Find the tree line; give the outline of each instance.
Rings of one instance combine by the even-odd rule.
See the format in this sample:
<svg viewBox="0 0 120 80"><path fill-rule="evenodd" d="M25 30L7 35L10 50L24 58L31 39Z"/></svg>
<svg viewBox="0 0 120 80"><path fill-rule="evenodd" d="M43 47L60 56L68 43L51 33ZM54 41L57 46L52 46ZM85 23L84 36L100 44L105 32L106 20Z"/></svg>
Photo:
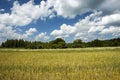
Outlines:
<svg viewBox="0 0 120 80"><path fill-rule="evenodd" d="M75 40L71 43L66 43L62 38L58 38L49 42L34 41L26 41L22 39L18 39L20 40L16 39L6 40L4 43L3 41L0 47L3 48L19 48L34 49L55 49L60 48L58 49L67 48L78 48L93 47L109 47L120 46L120 38L116 38L107 40L99 40L97 39L90 42L84 42L80 39L77 39Z"/></svg>

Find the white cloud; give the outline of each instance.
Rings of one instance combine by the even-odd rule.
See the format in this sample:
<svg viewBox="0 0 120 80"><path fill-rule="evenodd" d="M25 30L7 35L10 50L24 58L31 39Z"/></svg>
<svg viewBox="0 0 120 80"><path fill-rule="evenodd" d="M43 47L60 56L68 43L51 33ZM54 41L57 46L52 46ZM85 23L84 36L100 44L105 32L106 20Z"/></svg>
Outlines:
<svg viewBox="0 0 120 80"><path fill-rule="evenodd" d="M31 0L26 3L20 5L18 1L14 1L14 3L10 13L0 13L0 37L1 41L6 39L15 38L28 38L36 32L38 31L34 28L31 28L24 33L22 34L21 32L21 34L17 32L14 26L25 26L39 19L44 20L47 18L53 18L57 16L61 16L64 18L74 18L78 15L80 15L89 11L93 11L94 12L92 14L77 22L73 25L62 24L59 30L56 30L56 29L51 32L50 35L57 37L66 38L72 36L70 35L74 35L76 39L77 38L81 38L84 40L97 38L95 34L102 35L100 36L107 34L112 34L112 36L117 35L117 33L119 37L120 23L120 4L118 0L91 0L93 1L87 0L49 0L45 1L43 0L37 5L34 4L34 0ZM45 31L45 33L41 32L43 33L41 33L35 37L36 40L40 40L41 39L45 40L50 38ZM4 9L0 9L0 11L4 11ZM95 10L99 10L100 11L98 11ZM10 1L12 0L7 0Z"/></svg>
<svg viewBox="0 0 120 80"><path fill-rule="evenodd" d="M102 13L103 12L95 12L90 15L79 21L72 26L71 25L67 25L65 24L61 25L59 30L53 30L51 33L51 35L58 37L62 37L61 38L67 35L70 36L74 35L75 40L77 38L79 38L85 41L89 41L95 39L99 37L101 38L102 37L106 34L110 33L115 34L119 33L120 31L119 32L120 27L110 27L110 20L109 22L108 20L107 24L109 24L109 26L106 26L106 24L107 23L103 23L103 18L107 16L105 16L101 17ZM113 18L113 22L115 22L119 20L115 20L114 16ZM109 20L111 16L108 16ZM109 29L105 28L107 27L111 29ZM114 36L113 34L112 36Z"/></svg>
<svg viewBox="0 0 120 80"><path fill-rule="evenodd" d="M15 29L14 29L10 26L6 26L2 24L0 24L0 43L6 40L7 39L19 39L20 38L20 34L17 33Z"/></svg>
<svg viewBox="0 0 120 80"><path fill-rule="evenodd" d="M53 4L54 9L58 16L61 16L65 18L73 18L77 16L78 15L80 15L88 11L100 10L104 12L103 16L104 15L106 15L115 13L116 11L120 11L120 4L118 0L109 0L111 1L105 0L91 0L93 1L87 0L82 1L84 0L55 0ZM50 0L48 1L53 1L51 0ZM112 5L114 6L111 6Z"/></svg>
<svg viewBox="0 0 120 80"><path fill-rule="evenodd" d="M65 18L69 17L70 18L74 18L76 15L77 14L79 13L76 11L80 10L81 6L80 5L82 4L80 0L55 0L54 4L54 8L57 13L58 16L63 16Z"/></svg>
<svg viewBox="0 0 120 80"><path fill-rule="evenodd" d="M102 19L101 24L106 25L118 25L119 24L120 25L119 21L120 23L120 13L114 13L116 14L106 15L108 16L103 16Z"/></svg>
<svg viewBox="0 0 120 80"><path fill-rule="evenodd" d="M15 14L19 16L28 16L26 17L33 19L31 20L36 20L40 18L41 19L43 19L50 16L51 15L53 15L52 9L48 9L52 6L51 3L47 1L48 2L42 1L41 1L39 5L34 5L34 3L32 0L28 2L22 5L21 5L17 2L18 1L14 2L14 5L12 9L11 9L13 14Z"/></svg>
<svg viewBox="0 0 120 80"><path fill-rule="evenodd" d="M69 35L67 36L74 34L75 34L77 38L78 35L81 35L82 37L81 32L83 34L87 34L88 32L88 30L89 32L91 31L93 30L90 30L90 31L89 30L92 26L99 26L99 30L101 28L100 25L96 24L95 20L96 22L96 18L94 18L102 14L101 12L96 12L92 14L88 16L84 19L79 21L72 26L71 25L67 25L65 24L61 25L59 30L53 30L51 33L51 35L58 37L60 36L64 36ZM93 19L91 22L91 17Z"/></svg>
<svg viewBox="0 0 120 80"><path fill-rule="evenodd" d="M84 1L80 0L58 0L52 1L54 0L41 1L40 4L36 5L35 5L33 0L30 0L30 1L21 5L20 5L18 1L15 1L12 8L11 9L11 14L8 13L0 14L0 23L3 24L13 26L24 26L29 24L34 20L40 19L45 20L46 18L47 17L52 18L56 16L56 15L64 17L65 18L73 18L78 15L80 15L86 12L92 10L90 11L94 11L96 8L98 11L100 7L100 10L104 10L102 11L109 9L107 10L112 10L111 12L120 11L119 4L120 4L118 0L110 0L112 1L104 0L96 0L98 1L94 0L91 1L87 0ZM106 15L103 19L104 24L105 22L106 24L108 20L110 21L108 22L113 21L109 19L108 18ZM110 17L114 19L113 22L116 18L114 17L119 16L120 16L119 14L115 14ZM109 5L114 3L116 3L116 5L115 5L110 8L108 8L112 5ZM104 13L107 12L106 10ZM55 15L55 13L56 13L58 14ZM107 3L106 4L106 5L103 4ZM105 10L104 8L105 6Z"/></svg>
<svg viewBox="0 0 120 80"><path fill-rule="evenodd" d="M0 9L0 12L4 12L6 10L4 9Z"/></svg>
<svg viewBox="0 0 120 80"><path fill-rule="evenodd" d="M89 33L93 33L98 31L102 31L103 30L105 26L92 26L88 31Z"/></svg>
<svg viewBox="0 0 120 80"><path fill-rule="evenodd" d="M101 4L104 3L105 0L96 0L98 1L94 0L90 1L91 0L83 0L85 1L81 0L55 0L53 6L54 6L54 10L55 10L58 16L63 16L65 18L73 18L77 16L78 15L80 15L86 12L92 10L93 12L96 8L98 11L98 6L99 8Z"/></svg>
<svg viewBox="0 0 120 80"><path fill-rule="evenodd" d="M101 34L111 34L115 35L120 34L120 27L111 26L108 28L106 28L99 33Z"/></svg>
<svg viewBox="0 0 120 80"><path fill-rule="evenodd" d="M26 30L26 34L31 35L36 32L37 32L36 28L30 28L27 32Z"/></svg>
<svg viewBox="0 0 120 80"><path fill-rule="evenodd" d="M11 14L9 13L0 14L0 23L5 25L14 26L25 26L29 24L33 21L39 19L45 20L47 18L45 17L54 18L56 15L61 16L65 18L73 18L78 15L80 15L86 12L91 10L93 11L99 7L100 8L103 10L104 10L102 6L104 6L104 1L106 4L111 4L118 1L119 0L113 0L109 2L108 0L96 0L98 1L94 0L91 1L87 0L84 1L80 0L58 0L52 1L54 0L41 1L40 4L36 5L35 5L33 0L30 0L30 1L21 5L20 5L18 1L15 1L12 8L11 9ZM103 17L103 23L106 23L116 21L116 20L119 21L118 16L119 18L120 14L113 14L115 15L107 16ZM119 13L120 9L119 8L116 8L116 6L111 6L113 7L112 10L115 7L114 11L116 11L116 9ZM117 6L117 7L119 6L117 2ZM55 16L55 12L57 13ZM110 19L112 18L113 20ZM109 6L111 5L107 5Z"/></svg>
<svg viewBox="0 0 120 80"><path fill-rule="evenodd" d="M77 34L76 32L75 37L78 37L84 35L84 33L82 32L78 33Z"/></svg>
<svg viewBox="0 0 120 80"><path fill-rule="evenodd" d="M37 41L42 40L46 41L51 37L47 36L47 32L42 32L36 36L35 39L35 40L39 40Z"/></svg>
<svg viewBox="0 0 120 80"><path fill-rule="evenodd" d="M11 14L11 15L7 13L3 14L0 14L0 23L8 26L24 26L28 24L32 21L30 18L22 16L18 16L15 14Z"/></svg>
<svg viewBox="0 0 120 80"><path fill-rule="evenodd" d="M51 35L56 36L62 35L63 33L63 31L61 30L53 30L51 33Z"/></svg>
<svg viewBox="0 0 120 80"><path fill-rule="evenodd" d="M15 30L10 26L6 26L2 24L0 24L0 38L8 39L7 38L9 39L16 38L20 37L19 36L19 34L17 34L16 30Z"/></svg>
<svg viewBox="0 0 120 80"><path fill-rule="evenodd" d="M29 37L33 35L33 34L37 32L36 28L31 28L28 30L23 34L17 32L15 28L14 30L11 26L6 26L2 24L0 24L0 43L6 40L7 39L25 39L29 40Z"/></svg>
<svg viewBox="0 0 120 80"><path fill-rule="evenodd" d="M67 35L60 35L55 37L56 39L59 38L63 38L64 39L70 37L70 36L66 34Z"/></svg>
<svg viewBox="0 0 120 80"><path fill-rule="evenodd" d="M76 29L76 28L69 25L64 24L60 26L60 30L55 30L51 32L51 35L56 36L67 35L75 33Z"/></svg>
<svg viewBox="0 0 120 80"><path fill-rule="evenodd" d="M41 1L39 5L34 5L34 3L32 0L28 2L21 5L20 5L18 1L15 1L12 8L11 9L11 14L9 13L0 14L0 23L5 25L14 26L25 26L29 24L34 20L36 20L40 18L40 19L44 20L45 18L50 16L50 18L53 18L55 16L52 10L53 9L49 9L51 6L49 1L49 3L44 1Z"/></svg>
<svg viewBox="0 0 120 80"><path fill-rule="evenodd" d="M71 34L75 33L76 29L76 28L69 25L63 24L61 27L61 31L62 29L63 33L67 34Z"/></svg>
<svg viewBox="0 0 120 80"><path fill-rule="evenodd" d="M36 32L37 32L36 28L31 28L24 33L26 34L21 35L21 38L25 38L26 39L30 36L34 34Z"/></svg>
<svg viewBox="0 0 120 80"><path fill-rule="evenodd" d="M14 1L13 7L11 8L11 12L9 13L0 13L0 42L5 41L7 39L18 39L22 38L25 39L29 39L30 35L31 36L36 32L38 31L34 28L31 28L24 33L23 32L21 33L17 32L15 27L13 26L25 26L31 23L35 20L39 19L44 20L45 18L50 16L50 18L56 17L55 16L53 12L52 14L52 8L50 11L49 9L51 6L51 2L47 1L48 2L43 1L39 2L41 3L37 5L34 4L33 0L30 0L30 1L21 5L20 5L18 1ZM2 8L0 11L4 11ZM46 37L45 37L46 39L48 38Z"/></svg>

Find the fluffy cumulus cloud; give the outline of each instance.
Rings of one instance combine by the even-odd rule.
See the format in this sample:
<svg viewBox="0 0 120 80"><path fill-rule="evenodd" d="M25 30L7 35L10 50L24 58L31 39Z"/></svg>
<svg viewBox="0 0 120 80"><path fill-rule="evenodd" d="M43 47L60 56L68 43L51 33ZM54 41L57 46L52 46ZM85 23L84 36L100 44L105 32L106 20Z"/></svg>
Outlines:
<svg viewBox="0 0 120 80"><path fill-rule="evenodd" d="M65 37L69 37L69 35L75 33L76 29L76 28L69 25L63 24L62 26L61 24L60 30L55 30L51 32L51 35L56 36L58 36L55 38L62 37L60 38Z"/></svg>
<svg viewBox="0 0 120 80"><path fill-rule="evenodd" d="M89 11L92 11L93 13L85 17L84 19L80 20L72 25L62 24L59 29L57 29L53 30L50 34L52 36L64 38L67 38L71 36L74 36L74 38L80 38L86 41L94 39L99 36L105 36L105 34L111 34L109 35L120 37L120 2L117 0L44 0L46 1L42 0L39 4L35 5L34 0L31 0L23 4L20 4L19 1L14 1L13 6L10 10L10 13L6 13L3 11L5 11L4 9L0 9L0 41L4 41L5 39L16 38L28 38L33 35L37 32L36 28L31 28L22 33L19 33L17 32L15 27L25 26L39 19L44 20L53 18L59 16L63 17L65 19L70 19L74 18L79 15L81 15ZM44 39L42 40L48 39L51 37L47 36L47 32L43 32L39 34L37 34L34 38L35 40L39 40ZM7 0L10 1L12 0Z"/></svg>
<svg viewBox="0 0 120 80"><path fill-rule="evenodd" d="M51 35L56 36L56 37L68 35L66 36L70 37L68 36L73 35L76 37L74 38L79 38L84 40L84 41L96 39L96 38L105 36L105 34L112 34L110 35L119 37L120 31L119 32L120 26L120 18L120 2L119 4L118 0L109 0L111 1L105 0L93 0L91 1L87 0L81 1L83 0L56 0L55 3L56 1L55 9L57 13L57 15L62 16L65 18L73 18L78 15L80 15L88 11L93 11L93 13L92 14L77 22L73 25L67 25L65 24L61 25L59 30L53 30L51 33ZM60 28L64 25L66 25L66 27L71 27L68 29L66 28L65 33L63 29ZM70 29L72 30L73 33L69 33L69 29ZM74 28L75 29L72 29L70 28ZM114 5L115 4L117 5ZM112 5L114 6L111 6Z"/></svg>
<svg viewBox="0 0 120 80"><path fill-rule="evenodd" d="M45 1L41 1L39 5L34 5L34 4L33 0L32 0L28 2L21 5L20 5L18 1L15 1L12 8L11 9L11 14L9 13L0 14L0 23L2 24L14 26L24 26L29 24L34 20L40 19L39 18L43 20L44 19L47 17L51 16L49 15L55 15L53 14L51 9L48 9L52 6L48 5L51 3L45 3Z"/></svg>
<svg viewBox="0 0 120 80"><path fill-rule="evenodd" d="M120 35L120 27L118 26L111 26L114 24L118 22L119 20L119 16L116 20L116 16L118 15L114 14L113 14L105 16L100 16L104 13L100 11L96 11L94 12L90 15L85 17L86 18L79 21L73 25L71 26L72 25L67 25L65 24L61 25L59 30L53 30L51 33L51 35L56 36L56 37L63 36L63 37L67 35L68 37L72 35L74 35L74 39L79 38L85 41L93 40L94 39L98 38L99 35L100 39L106 35L107 34L111 34L113 36L119 37Z"/></svg>
<svg viewBox="0 0 120 80"><path fill-rule="evenodd" d="M31 36L36 32L37 32L36 28L31 28L28 30L26 30L24 34L17 33L17 30L12 28L11 26L7 26L0 24L0 43L6 40L7 39L24 39L29 40L27 39Z"/></svg>
<svg viewBox="0 0 120 80"><path fill-rule="evenodd" d="M2 24L0 24L0 44L3 40L4 41L7 39L13 39L17 38L17 39L21 36L15 31L17 30L13 30L11 26L6 26Z"/></svg>
<svg viewBox="0 0 120 80"><path fill-rule="evenodd" d="M114 36L120 36L120 27L112 26L108 27L110 28L106 28L99 33L102 34L112 34Z"/></svg>
<svg viewBox="0 0 120 80"><path fill-rule="evenodd" d="M21 5L20 5L18 1L16 1L13 3L13 7L11 9L11 13L0 13L0 33L1 31L0 35L1 33L0 40L1 38L3 42L6 39L17 38L18 40L18 37L23 38L27 38L33 34L37 31L35 28L31 28L28 30L23 34L17 33L17 32L14 28L14 26L25 26L29 24L38 19L44 20L45 18L50 16L50 18L54 17L54 13L51 12L53 11L48 9L51 7L51 3L49 2L41 1L39 5L35 5L33 0L30 0L30 1ZM0 9L0 11L4 11L4 9Z"/></svg>
<svg viewBox="0 0 120 80"><path fill-rule="evenodd" d="M104 16L103 15L102 19L101 23L104 25L110 25L119 26L120 24L120 13L115 13L110 15Z"/></svg>
<svg viewBox="0 0 120 80"><path fill-rule="evenodd" d="M47 32L42 32L36 36L35 39L35 40L39 40L37 41L41 40L45 41L49 39L51 37L47 36Z"/></svg>
<svg viewBox="0 0 120 80"><path fill-rule="evenodd" d="M47 0L47 2L51 2L51 6L53 7L53 11L57 13L58 16L61 16L65 18L73 18L77 16L78 15L80 15L88 11L101 10L105 13L102 15L105 15L115 13L120 11L120 4L118 0L109 0L111 1L105 0L91 0L93 1L87 0L82 1L84 0L54 0L56 1L51 0ZM110 6L113 5L115 6Z"/></svg>
<svg viewBox="0 0 120 80"><path fill-rule="evenodd" d="M37 32L36 28L31 28L25 32L26 33L22 35L21 38L27 38L32 35L36 32Z"/></svg>
<svg viewBox="0 0 120 80"><path fill-rule="evenodd" d="M18 16L14 14L10 14L6 13L4 14L0 14L0 23L5 25L8 26L24 26L28 24L32 21L30 18L22 16Z"/></svg>
<svg viewBox="0 0 120 80"><path fill-rule="evenodd" d="M86 34L87 35L90 28L90 27L95 26L101 26L97 24L96 25L96 20L98 20L94 17L100 16L98 15L101 15L101 12L96 12L88 16L84 19L79 21L73 25L71 26L72 25L67 25L65 24L61 25L59 30L53 30L51 33L51 35L58 37L61 36L66 36L67 34L67 38L68 37L73 34L76 36L74 37L84 36ZM93 19L94 18L96 19L93 21L90 20Z"/></svg>
<svg viewBox="0 0 120 80"><path fill-rule="evenodd" d="M78 15L80 15L88 11L93 10L99 7L104 1L105 0L96 0L98 1L94 0L90 1L91 0L83 0L85 1L81 0L55 0L54 3L54 8L57 13L58 16L63 16L65 18L73 18Z"/></svg>

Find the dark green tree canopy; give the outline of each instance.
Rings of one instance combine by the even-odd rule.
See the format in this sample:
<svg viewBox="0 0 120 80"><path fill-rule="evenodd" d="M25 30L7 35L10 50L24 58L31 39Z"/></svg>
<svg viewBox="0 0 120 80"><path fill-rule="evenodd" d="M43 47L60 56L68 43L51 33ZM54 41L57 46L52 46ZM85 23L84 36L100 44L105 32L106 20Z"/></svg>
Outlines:
<svg viewBox="0 0 120 80"><path fill-rule="evenodd" d="M49 42L51 44L59 44L60 42L65 43L65 42L62 38L58 38L54 40Z"/></svg>
<svg viewBox="0 0 120 80"><path fill-rule="evenodd" d="M81 39L77 39L72 42L75 44L82 44L82 40Z"/></svg>
<svg viewBox="0 0 120 80"><path fill-rule="evenodd" d="M66 43L62 38L58 38L49 42L34 41L33 42L29 41L26 41L22 39L18 40L17 39L13 40L14 39L8 40L7 40L0 45L0 48L23 48L38 49L53 49L60 48L58 49L67 48L76 48L91 47L109 47L116 46L120 46L120 38L118 38L107 40L99 40L97 39L90 42L85 42L87 43L83 42L82 41L81 39L77 39L72 42L74 43Z"/></svg>
<svg viewBox="0 0 120 80"><path fill-rule="evenodd" d="M58 38L54 40L49 42L49 47L52 48L65 48L66 47L66 43L62 38Z"/></svg>

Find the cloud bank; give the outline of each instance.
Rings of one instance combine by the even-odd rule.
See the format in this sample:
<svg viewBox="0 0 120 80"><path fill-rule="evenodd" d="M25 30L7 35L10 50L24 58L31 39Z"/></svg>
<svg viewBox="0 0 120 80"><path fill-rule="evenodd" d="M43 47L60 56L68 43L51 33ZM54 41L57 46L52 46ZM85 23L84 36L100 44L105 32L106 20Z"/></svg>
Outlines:
<svg viewBox="0 0 120 80"><path fill-rule="evenodd" d="M2 12L6 10L0 8L0 41L3 41L7 39L18 39L20 38L27 39L36 33L37 33L37 29L33 27L32 27L28 30L22 33L18 33L16 29L16 27L22 27L30 24L40 19L45 21L47 18L49 19L61 16L62 17L65 19L72 19L76 18L76 16L82 15L87 12L92 11L93 13L85 17L84 19L80 20L72 25L67 25L66 23L62 24L58 30L56 29L52 31L51 32L49 37L47 34L47 32L41 32L34 37L33 39L35 40L39 40L42 38L44 39L42 40L48 39L52 36L66 38L70 38L68 37L74 36L74 39L79 38L85 41L93 40L94 39L100 37L98 38L103 39L105 38L107 34L111 35L111 39L113 37L120 37L120 2L117 0L74 0L45 0L47 1L42 0L39 4L35 5L34 0L31 0L26 3L22 4L19 3L19 1L14 1L13 6L10 13L1 13Z"/></svg>

